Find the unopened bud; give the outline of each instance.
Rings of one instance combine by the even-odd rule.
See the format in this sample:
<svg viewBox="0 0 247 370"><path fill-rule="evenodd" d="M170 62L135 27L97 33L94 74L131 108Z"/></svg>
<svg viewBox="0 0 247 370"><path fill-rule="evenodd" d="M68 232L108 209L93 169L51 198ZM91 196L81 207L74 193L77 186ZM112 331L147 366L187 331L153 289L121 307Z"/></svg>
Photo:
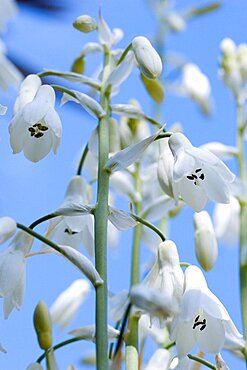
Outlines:
<svg viewBox="0 0 247 370"><path fill-rule="evenodd" d="M84 73L85 65L85 60L83 56L81 56L76 59L75 60L72 65L71 70L73 72L77 73L82 74Z"/></svg>
<svg viewBox="0 0 247 370"><path fill-rule="evenodd" d="M34 324L38 339L39 344L41 348L46 350L50 348L52 345L52 322L50 314L48 309L46 305L43 301L40 301L36 307L34 312L34 316L33 318Z"/></svg>
<svg viewBox="0 0 247 370"><path fill-rule="evenodd" d="M162 71L162 62L160 57L156 50L153 47L148 39L142 36L138 36L133 39L132 44L132 48L134 52L137 62L141 71L143 75L149 79L154 79L158 77L161 73Z"/></svg>
<svg viewBox="0 0 247 370"><path fill-rule="evenodd" d="M73 23L74 28L84 33L88 33L93 31L97 28L97 24L95 20L91 17L87 15L82 15L78 17Z"/></svg>
<svg viewBox="0 0 247 370"><path fill-rule="evenodd" d="M209 215L206 211L202 211L194 214L195 235L196 249L196 255L199 262L202 267L205 271L210 271L214 265L216 261L218 254L218 248L215 234L211 219Z"/></svg>

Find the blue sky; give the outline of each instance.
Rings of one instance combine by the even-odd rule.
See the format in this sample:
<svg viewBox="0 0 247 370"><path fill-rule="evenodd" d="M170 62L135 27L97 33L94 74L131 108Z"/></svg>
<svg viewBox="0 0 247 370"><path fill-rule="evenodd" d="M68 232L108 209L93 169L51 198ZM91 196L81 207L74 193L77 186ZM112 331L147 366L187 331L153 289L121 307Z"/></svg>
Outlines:
<svg viewBox="0 0 247 370"><path fill-rule="evenodd" d="M246 41L246 25L247 21L246 2L242 0L235 1L225 0L221 9L211 14L193 19L183 33L169 36L166 45L167 51L183 54L187 60L197 64L210 79L214 104L214 112L210 118L203 117L193 102L173 95L168 92L162 108L163 120L169 125L177 121L182 123L186 134L195 146L210 141L220 141L224 143L234 145L235 141L235 111L234 102L229 92L223 85L218 76L219 44L224 37L230 37L238 44ZM79 14L88 14L97 18L100 4L104 17L111 27L121 27L124 31L125 37L119 46L125 47L136 35L143 35L152 39L155 33L155 22L151 12L144 0L92 1L72 1L68 2L66 13L59 15L49 15L31 11L26 7L21 8L15 20L9 24L9 28L4 37L10 55L17 57L22 63L26 63L35 72L39 72L43 67L63 70L69 70L74 58L78 56L85 42L96 40L96 34L82 35L70 25ZM69 180L76 172L75 161L92 130L97 123L81 110L70 105L58 109L63 125L63 139L57 155L51 154L39 163L35 164L28 161L22 154L13 155L9 144L8 125L11 118L11 108L5 117L1 118L0 133L0 156L1 160L0 173L0 215L8 215L25 224L53 210L61 203ZM43 299L49 306L60 292L81 275L61 258L48 255L30 258L27 262L27 287L24 303L20 312L14 311L6 322L0 314L0 341L9 352L5 355L0 354L0 370L25 369L28 364L36 359L40 354L32 324L32 313L38 300ZM238 252L237 247L230 248L220 245L218 260L213 270L206 275L209 286L225 305L241 332L241 325L238 280ZM121 246L109 259L110 289L115 292L128 287L129 282L131 233L124 233L121 238ZM177 243L181 258L192 263L196 263L194 248L193 229L193 213L189 208L185 208L179 217L171 226L171 238ZM114 98L114 103L127 103L130 98L138 98L148 115L153 115L153 104L140 83L136 71L129 82L124 83L121 93ZM93 351L94 344L83 343L73 344L57 354L58 362L63 370L72 361L80 370L79 361L82 356ZM93 323L93 310L94 298L92 292L90 297L82 307L76 319L68 329ZM6 94L0 93L0 102L10 107L15 100L15 92L10 89ZM227 354L223 354L230 368L241 370L245 368L244 364ZM179 8L188 8L193 5L207 3L203 1L190 1L180 0ZM86 66L86 72L89 76L95 69L95 59L91 58ZM66 334L55 330L55 343L67 338ZM150 257L151 253L142 247L142 263ZM35 243L37 249L40 243ZM211 203L208 209L212 210Z"/></svg>

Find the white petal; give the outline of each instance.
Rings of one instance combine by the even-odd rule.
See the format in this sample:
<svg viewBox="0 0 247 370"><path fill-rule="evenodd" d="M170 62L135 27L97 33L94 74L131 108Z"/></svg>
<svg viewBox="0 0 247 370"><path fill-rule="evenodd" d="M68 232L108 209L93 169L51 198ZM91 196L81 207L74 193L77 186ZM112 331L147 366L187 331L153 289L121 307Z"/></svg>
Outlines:
<svg viewBox="0 0 247 370"><path fill-rule="evenodd" d="M225 338L225 331L224 326L222 321L220 320L215 319L205 313L206 324L206 328L203 331L199 330L195 330L196 340L201 351L209 353L216 353L220 352L220 351L223 346Z"/></svg>
<svg viewBox="0 0 247 370"><path fill-rule="evenodd" d="M71 95L64 93L61 102L62 105L66 103L68 101L73 101L79 104L92 116L96 118L102 118L106 114L101 105L95 100L88 95L80 92L79 91L71 90L71 91L75 96L76 97L72 97Z"/></svg>
<svg viewBox="0 0 247 370"><path fill-rule="evenodd" d="M112 44L113 38L112 32L107 24L104 20L100 12L99 16L98 31L99 40L102 45L106 45L110 50Z"/></svg>
<svg viewBox="0 0 247 370"><path fill-rule="evenodd" d="M171 340L175 340L176 342L176 346L177 352L179 357L182 357L186 355L192 350L194 346L196 341L195 339L193 329L192 331L193 324L194 323L190 321L188 322L177 321L177 326L175 331L171 333ZM174 335L175 332L175 337Z"/></svg>
<svg viewBox="0 0 247 370"><path fill-rule="evenodd" d="M186 321L190 321L196 316L200 309L201 305L202 297L202 293L200 289L189 289L189 290L185 292L182 298L181 305L181 311L180 316L182 320Z"/></svg>
<svg viewBox="0 0 247 370"><path fill-rule="evenodd" d="M94 256L94 219L92 215L88 215L90 216L85 216L84 225L84 227L81 233L82 234L81 237L83 246L85 247L89 255L92 257Z"/></svg>
<svg viewBox="0 0 247 370"><path fill-rule="evenodd" d="M43 136L39 138L32 137L30 136L23 149L23 150L25 157L33 162L37 162L44 158L49 152L51 150L52 144L52 138L49 132L45 132Z"/></svg>
<svg viewBox="0 0 247 370"><path fill-rule="evenodd" d="M110 208L110 212L108 217L110 221L117 229L122 231L127 230L130 228L135 227L138 223L133 217L130 213L120 210L116 209L112 207L108 207Z"/></svg>
<svg viewBox="0 0 247 370"><path fill-rule="evenodd" d="M140 107L132 104L112 104L111 107L112 112L117 114L125 116L131 118L145 119L146 115L145 114L141 109Z"/></svg>
<svg viewBox="0 0 247 370"><path fill-rule="evenodd" d="M85 84L95 88L98 89L101 87L101 82L98 80L94 78L87 77L81 74L76 73L72 72L63 72L54 70L44 69L46 74L48 75L52 75L64 78L65 79L72 82Z"/></svg>
<svg viewBox="0 0 247 370"><path fill-rule="evenodd" d="M36 362L37 363L32 363L28 366L26 370L43 370L43 368L40 364Z"/></svg>
<svg viewBox="0 0 247 370"><path fill-rule="evenodd" d="M23 119L23 116L21 112L14 116L9 126L10 140L10 144L14 154L21 152L23 148L30 135L28 131L28 127L29 127L28 123Z"/></svg>
<svg viewBox="0 0 247 370"><path fill-rule="evenodd" d="M163 348L159 348L159 350L158 348L150 359L146 367L145 366L145 370L167 370L171 360L171 355L169 351Z"/></svg>
<svg viewBox="0 0 247 370"><path fill-rule="evenodd" d="M177 182L181 180L186 176L191 174L193 171L195 167L195 159L191 156L186 153L187 152L181 151L179 153L175 159L173 173L173 178L174 182Z"/></svg>
<svg viewBox="0 0 247 370"><path fill-rule="evenodd" d="M129 297L128 299L129 292L126 290L124 290L119 293L110 297L109 298L109 316L112 321L116 321L116 322L122 319L129 303Z"/></svg>
<svg viewBox="0 0 247 370"><path fill-rule="evenodd" d="M34 74L30 74L25 78L21 84L18 96L15 102L13 110L14 115L24 107L25 105L33 100L36 94L38 89L41 85L42 81L41 80L38 76Z"/></svg>
<svg viewBox="0 0 247 370"><path fill-rule="evenodd" d="M90 325L85 327L76 329L69 332L72 336L79 336L83 339L88 340L95 341L95 325ZM119 330L114 329L112 326L108 325L107 329L108 331L108 341L115 341L118 337L120 333Z"/></svg>
<svg viewBox="0 0 247 370"><path fill-rule="evenodd" d="M208 200L208 197L200 186L194 185L193 181L189 180L186 177L177 183L174 183L173 189L174 191L174 197L176 193L177 194L181 196L186 203L197 212L201 212Z"/></svg>
<svg viewBox="0 0 247 370"><path fill-rule="evenodd" d="M105 83L106 87L108 85L119 85L127 79L131 72L135 64L134 54L131 52L126 56L122 63L115 68L110 74Z"/></svg>
<svg viewBox="0 0 247 370"><path fill-rule="evenodd" d="M0 115L5 115L7 111L7 107L0 104Z"/></svg>
<svg viewBox="0 0 247 370"><path fill-rule="evenodd" d="M223 305L220 301L209 289L205 289L204 291L203 289L201 304L205 312L214 318L221 320L230 320L229 314Z"/></svg>
<svg viewBox="0 0 247 370"><path fill-rule="evenodd" d="M208 198L217 202L222 203L229 203L229 187L227 183L213 168L207 167L205 166L203 169L205 177L203 181L200 181L200 185L204 190Z"/></svg>
<svg viewBox="0 0 247 370"><path fill-rule="evenodd" d="M105 169L109 170L111 172L120 171L118 170L124 169L140 159L140 158L145 151L149 146L150 144L154 142L155 138L159 135L162 129L158 131L153 135L139 142L128 147L127 147L116 154L108 160L105 166Z"/></svg>

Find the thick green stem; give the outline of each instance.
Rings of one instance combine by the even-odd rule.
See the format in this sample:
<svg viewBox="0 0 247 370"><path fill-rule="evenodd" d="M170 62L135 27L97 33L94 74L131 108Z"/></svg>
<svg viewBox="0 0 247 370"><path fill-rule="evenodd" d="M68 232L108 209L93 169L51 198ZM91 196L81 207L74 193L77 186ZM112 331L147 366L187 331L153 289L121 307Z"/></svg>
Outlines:
<svg viewBox="0 0 247 370"><path fill-rule="evenodd" d="M97 204L95 211L95 264L97 270L104 282L104 284L96 289L96 352L97 370L108 370L108 350L107 327L107 297L108 293L107 282L107 233L108 209L109 174L104 169L106 163L109 155L109 94L105 92L102 92L101 97L101 104L106 113L106 115L99 122L99 137L98 170Z"/></svg>
<svg viewBox="0 0 247 370"><path fill-rule="evenodd" d="M126 342L126 370L138 370L139 365L138 352L138 324L139 318L135 317L131 317L129 321L128 329L129 331ZM130 288L134 285L139 283L140 277L140 243L141 239L142 225L138 224L135 228L133 240L132 250L131 269L131 277ZM135 180L135 188L137 192L141 193L141 189L140 170L140 165L136 163ZM135 202L135 209L137 216L141 210L141 202Z"/></svg>
<svg viewBox="0 0 247 370"><path fill-rule="evenodd" d="M247 222L247 208L246 204L240 201L240 284L241 298L242 316L245 338L247 338L247 262L244 256L247 245L247 230L246 226ZM241 180L245 186L247 185L246 166L245 160L244 145L244 108L243 103L237 103L237 137L238 157L239 175ZM247 360L247 348L245 348L244 353Z"/></svg>

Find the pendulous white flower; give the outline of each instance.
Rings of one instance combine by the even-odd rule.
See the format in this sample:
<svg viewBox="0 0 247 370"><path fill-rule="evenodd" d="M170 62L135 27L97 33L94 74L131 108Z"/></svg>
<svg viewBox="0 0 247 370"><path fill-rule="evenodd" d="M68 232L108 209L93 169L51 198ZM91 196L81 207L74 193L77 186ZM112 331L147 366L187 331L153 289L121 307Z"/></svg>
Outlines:
<svg viewBox="0 0 247 370"><path fill-rule="evenodd" d="M45 85L39 86L39 82L36 78L28 76L21 86L20 92L15 105L15 114L9 126L10 139L10 143L14 154L23 151L25 156L33 162L37 162L46 156L52 148L55 154L59 146L62 133L62 128L60 119L54 108L55 102L55 93L52 87Z"/></svg>
<svg viewBox="0 0 247 370"><path fill-rule="evenodd" d="M143 75L149 79L153 79L158 78L162 71L162 62L160 57L156 50L153 47L149 40L145 37L141 36L136 36L132 41L132 48L134 52L138 65Z"/></svg>
<svg viewBox="0 0 247 370"><path fill-rule="evenodd" d="M90 213L85 215L71 216L66 216L60 221L54 229L48 227L48 235L54 239L57 244L70 246L76 249L78 249L81 244L85 247L89 255L93 255L94 251L94 222L93 217ZM71 180L68 186L63 203L61 204L60 208L70 204L89 204L91 195L91 188L82 177L78 176L74 176ZM50 227L52 224L50 222Z"/></svg>
<svg viewBox="0 0 247 370"><path fill-rule="evenodd" d="M181 302L179 314L174 319L172 323L170 339L176 342L178 357L183 357L191 351L195 345L198 345L200 351L208 353L218 353L224 345L226 338L229 333L236 338L241 339L242 337L233 323L228 313L223 305L215 295L209 290L205 279L200 269L196 266L190 265L185 272L185 276L184 293Z"/></svg>
<svg viewBox="0 0 247 370"><path fill-rule="evenodd" d="M229 184L233 182L236 177L221 160L213 154L208 151L194 147L186 137L181 133L173 133L169 139L168 143L174 157L173 178L173 191L174 197L177 201L180 195L184 201L197 212L200 212L204 207L208 200L212 200L219 203L229 203L230 190L229 189Z"/></svg>
<svg viewBox="0 0 247 370"><path fill-rule="evenodd" d="M10 245L7 249L0 253L0 296L4 298L4 314L5 318L7 318L15 306L19 310L24 297L25 287L25 274L26 270L25 261L25 257L29 252L31 248L33 240L33 237L22 231L20 231L15 237Z"/></svg>
<svg viewBox="0 0 247 370"><path fill-rule="evenodd" d="M191 63L187 63L183 68L183 72L182 87L186 95L187 95L198 104L201 109L203 113L208 114L210 113L210 96L211 90L210 83L207 76L202 73L197 65Z"/></svg>
<svg viewBox="0 0 247 370"><path fill-rule="evenodd" d="M15 220L9 217L1 217L0 220L0 244L4 243L7 240L12 236L15 234L17 228Z"/></svg>
<svg viewBox="0 0 247 370"><path fill-rule="evenodd" d="M211 219L208 213L205 210L194 214L195 237L196 249L196 253L197 259L205 271L210 271L214 265L217 259L218 253L218 247L215 233Z"/></svg>
<svg viewBox="0 0 247 370"><path fill-rule="evenodd" d="M53 324L58 324L61 329L63 329L72 321L78 310L80 306L86 299L90 291L90 285L86 280L82 279L78 279L73 282L69 287L60 294L52 305L50 309L51 316Z"/></svg>
<svg viewBox="0 0 247 370"><path fill-rule="evenodd" d="M213 218L214 219L215 231L217 239L228 245L235 245L238 241L239 236L240 220L240 205L238 200L234 197L230 195L230 200L229 204L216 204L214 211Z"/></svg>
<svg viewBox="0 0 247 370"><path fill-rule="evenodd" d="M15 66L6 56L6 48L4 44L0 38L0 87L1 89L6 90L11 86L12 86L16 89L18 89L20 83L23 78L23 77L21 73ZM2 3L1 5L1 12L2 10ZM0 17L1 19L1 14Z"/></svg>

